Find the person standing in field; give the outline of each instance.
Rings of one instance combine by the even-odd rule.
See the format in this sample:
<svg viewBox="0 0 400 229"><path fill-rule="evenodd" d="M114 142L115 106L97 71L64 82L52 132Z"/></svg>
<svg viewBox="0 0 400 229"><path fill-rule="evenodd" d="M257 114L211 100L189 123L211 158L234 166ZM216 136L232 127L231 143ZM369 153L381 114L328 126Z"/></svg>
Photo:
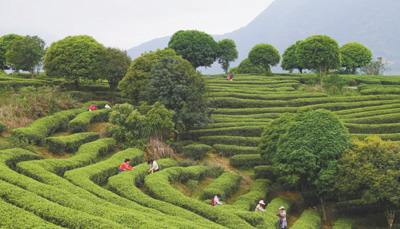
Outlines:
<svg viewBox="0 0 400 229"><path fill-rule="evenodd" d="M281 228L285 228L287 227L286 214L285 208L286 207L282 206L279 208L280 210L281 211L275 214L280 217L280 226Z"/></svg>
<svg viewBox="0 0 400 229"><path fill-rule="evenodd" d="M123 162L119 168L119 172L121 172L127 170L134 170L135 168L130 166L130 159L125 159L124 164Z"/></svg>
<svg viewBox="0 0 400 229"><path fill-rule="evenodd" d="M153 173L159 171L159 168L157 162L152 159L151 158L148 162L149 166L150 164L150 170L149 168L148 173Z"/></svg>

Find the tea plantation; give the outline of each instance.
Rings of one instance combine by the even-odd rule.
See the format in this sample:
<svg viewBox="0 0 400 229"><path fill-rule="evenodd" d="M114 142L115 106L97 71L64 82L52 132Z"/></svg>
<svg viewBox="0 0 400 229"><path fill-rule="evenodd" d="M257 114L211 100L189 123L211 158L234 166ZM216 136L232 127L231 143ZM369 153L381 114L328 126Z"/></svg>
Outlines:
<svg viewBox="0 0 400 229"><path fill-rule="evenodd" d="M180 147L184 156L196 159L200 163L192 163L168 158L157 160L161 170L153 174L146 173L149 167L141 150L134 148L118 150L116 141L111 138L102 138L96 133L88 133L90 124L107 121L109 110L87 111L91 101L78 108L60 112L37 120L27 127L12 130L10 138L39 145L57 155L69 154L62 159L42 158L36 153L20 148L5 149L0 151L0 228L279 228L279 217L275 215L280 206L285 206L289 220L292 212L300 212L292 222L290 228L322 228L320 211L302 209L294 200L269 193L276 180L270 166L264 164L257 149L264 126L284 113L295 113L299 108L308 107L314 109L322 108L333 111L345 124L352 136L362 138L373 134L385 139L400 141L400 76L341 76L347 83L358 88L336 96L304 89L307 75L295 74L279 74L271 76L239 75L229 82L222 76L205 76L210 90L209 98L214 111L212 115L214 122L201 129L192 130ZM229 159L229 163L235 169L217 173L202 161L211 151ZM174 188L173 183L188 184L192 182L198 184L208 178L212 178L210 183L198 191L200 195L195 199ZM355 221L346 217L337 217L333 223L335 228L356 228ZM210 205L210 199L219 192L224 199L235 196L233 203L215 207ZM242 180L241 171L251 171L252 177L248 190L237 196ZM130 158L135 170L118 173L118 168L125 158ZM260 199L270 200L265 212L253 212ZM97 107L103 107L108 101L96 101ZM53 136L58 132L65 132L67 136ZM24 86L31 85L28 80L21 80ZM38 84L47 83L38 80Z"/></svg>

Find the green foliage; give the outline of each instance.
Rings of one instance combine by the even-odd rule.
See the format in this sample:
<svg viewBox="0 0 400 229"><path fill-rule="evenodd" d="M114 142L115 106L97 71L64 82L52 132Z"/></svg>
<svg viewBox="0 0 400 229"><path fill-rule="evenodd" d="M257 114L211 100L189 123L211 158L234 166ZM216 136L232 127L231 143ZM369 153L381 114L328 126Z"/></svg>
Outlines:
<svg viewBox="0 0 400 229"><path fill-rule="evenodd" d="M299 219L293 224L291 228L309 229L313 229L313 228L317 229L321 228L321 218L318 211L314 210L304 210Z"/></svg>
<svg viewBox="0 0 400 229"><path fill-rule="evenodd" d="M18 37L14 39L8 47L8 49L5 55L8 63L13 66L16 70L20 70L29 71L32 77L35 70L39 65L46 53L44 40L36 36L31 36L27 35L26 37Z"/></svg>
<svg viewBox="0 0 400 229"><path fill-rule="evenodd" d="M231 206L233 207L241 209L247 211L253 211L258 203L259 200L264 200L266 197L269 189L270 183L270 181L266 179L258 179L254 181L249 190L249 192L238 197L234 204Z"/></svg>
<svg viewBox="0 0 400 229"><path fill-rule="evenodd" d="M172 120L173 112L167 109L158 102L149 107L147 105L143 105L141 110L145 114L142 114L135 108L131 105L127 104L119 104L115 106L109 117L110 122L117 125L117 127L111 129L112 136L120 142L122 148L136 147L144 149L148 146L146 144L151 137L156 138L162 141L166 140L170 135L173 130L174 124Z"/></svg>
<svg viewBox="0 0 400 229"><path fill-rule="evenodd" d="M80 133L67 136L57 137L49 137L45 139L46 143L46 145L48 145L50 151L54 154L59 154L65 152L69 153L73 153L77 151L79 147L83 144L99 139L100 137L98 133L86 132L84 133Z"/></svg>
<svg viewBox="0 0 400 229"><path fill-rule="evenodd" d="M341 56L341 61L342 67L346 68L346 71L352 74L355 74L357 69L362 67L370 63L372 59L372 52L362 44L355 42L351 42L353 43L348 43L344 45L339 49Z"/></svg>
<svg viewBox="0 0 400 229"><path fill-rule="evenodd" d="M238 72L238 67L232 67L234 68L230 68L228 72L229 74L232 73L236 73L234 72L238 73L239 71Z"/></svg>
<svg viewBox="0 0 400 229"><path fill-rule="evenodd" d="M291 72L290 73L294 70L292 69L297 69L301 74L303 69L303 68L299 61L298 56L298 51L297 51L299 44L303 41L297 41L296 43L288 47L284 52L282 56L282 61L281 66L283 70L288 70Z"/></svg>
<svg viewBox="0 0 400 229"><path fill-rule="evenodd" d="M151 69L163 58L167 56L176 56L175 50L171 49L165 49L163 50L158 50L154 52L145 53L131 62L130 66L124 78L120 82L118 86L123 96L134 100L137 105L141 101L147 101L147 90L148 80L150 73Z"/></svg>
<svg viewBox="0 0 400 229"><path fill-rule="evenodd" d="M221 194L223 200L231 196L238 190L240 182L242 178L240 175L234 173L226 172L216 179L209 185L204 189L200 197L200 199L212 199L217 194Z"/></svg>
<svg viewBox="0 0 400 229"><path fill-rule="evenodd" d="M356 223L351 219L347 219L343 218L342 219L338 219L337 222L336 220L332 228L333 229L356 229L357 227Z"/></svg>
<svg viewBox="0 0 400 229"><path fill-rule="evenodd" d="M233 40L229 39L224 39L218 42L219 49L218 54L217 60L218 58L218 63L222 65L221 66L225 73L226 75L228 72L229 66L230 66L229 62L233 61L238 58L238 52L236 48L236 45Z"/></svg>
<svg viewBox="0 0 400 229"><path fill-rule="evenodd" d="M265 163L262 158L260 154L240 154L232 156L229 160L229 164L237 168L252 168L252 167L261 165Z"/></svg>
<svg viewBox="0 0 400 229"><path fill-rule="evenodd" d="M118 84L126 74L129 67L131 63L131 58L127 54L127 52L116 48L112 48L108 47L106 50L105 54L102 58L101 69L100 71L102 75L101 78L107 80L110 86L110 87L114 92L118 85Z"/></svg>
<svg viewBox="0 0 400 229"><path fill-rule="evenodd" d="M23 38L24 37L16 34L8 34L6 35L2 35L4 36L0 37L0 70L6 70L11 68L10 63L8 63L6 56L6 54L9 50L12 43L14 39L21 38Z"/></svg>
<svg viewBox="0 0 400 229"><path fill-rule="evenodd" d="M369 63L361 68L361 72L366 75L382 75L382 74L390 69L388 66L387 61L384 62L382 58L383 57L377 57L377 60Z"/></svg>
<svg viewBox="0 0 400 229"><path fill-rule="evenodd" d="M216 151L218 153L223 156L228 157L239 154L257 154L257 148L255 147L247 147L232 145L215 144L213 147ZM225 136L224 137L228 138L231 136Z"/></svg>
<svg viewBox="0 0 400 229"><path fill-rule="evenodd" d="M198 139L205 144L210 145L220 144L223 145L230 145L245 146L254 147L258 146L259 140L261 140L257 137L252 137L232 136L203 136Z"/></svg>
<svg viewBox="0 0 400 229"><path fill-rule="evenodd" d="M180 30L173 35L170 40L167 47L175 50L177 54L181 56L192 64L194 68L201 66L209 67L215 61L218 56L219 49L218 44L211 36L203 32L198 31L194 30Z"/></svg>
<svg viewBox="0 0 400 229"><path fill-rule="evenodd" d="M273 66L277 65L280 61L280 56L278 50L275 49L272 45L266 44L257 44L259 45L255 45L249 53L248 57L250 61L253 65L262 65L265 69L267 73L268 74L272 74L271 71L271 66Z"/></svg>
<svg viewBox="0 0 400 229"><path fill-rule="evenodd" d="M254 169L254 178L252 179L268 179L274 182L275 182L277 178L274 172L274 167L270 165L261 165L259 166L255 166Z"/></svg>
<svg viewBox="0 0 400 229"><path fill-rule="evenodd" d="M191 144L184 147L183 148L183 153L185 156L194 160L200 160L204 158L208 152L214 152L214 150L211 146L203 144Z"/></svg>
<svg viewBox="0 0 400 229"><path fill-rule="evenodd" d="M338 92L336 91L342 92L343 86L347 85L346 84L345 80L344 80L338 76L340 75L334 74L332 74L325 77L324 78L323 83L323 87L328 91L326 92L335 94Z"/></svg>
<svg viewBox="0 0 400 229"><path fill-rule="evenodd" d="M4 123L0 121L0 134L3 132L7 131L7 127Z"/></svg>
<svg viewBox="0 0 400 229"><path fill-rule="evenodd" d="M383 208L388 219L394 219L394 212L400 205L398 196L400 195L400 159L399 155L400 151L400 147L399 143L388 141L384 141L376 136L371 136L363 140L353 139L351 148L343 155L338 164L338 173L336 177L336 185L345 195L349 195L359 197L366 203L376 203Z"/></svg>
<svg viewBox="0 0 400 229"><path fill-rule="evenodd" d="M255 137L260 136L263 130L263 127L257 126L243 126L241 127L230 127L222 128L206 129L192 130L190 133L192 138L197 139L201 136L216 135L222 135L226 136L227 135L240 136Z"/></svg>
<svg viewBox="0 0 400 229"><path fill-rule="evenodd" d="M338 69L341 65L340 60L341 60L338 43L333 39L328 36L324 35L315 35L309 37L305 40L299 44L297 51L300 65L308 69L316 69L319 73L322 79L322 74L332 69Z"/></svg>
<svg viewBox="0 0 400 229"><path fill-rule="evenodd" d="M72 133L86 132L89 128L89 125L94 122L104 122L108 121L108 114L110 113L111 109L98 109L100 110L89 111L83 112L76 116L75 118L68 122L68 130ZM97 107L100 104L96 104Z"/></svg>
<svg viewBox="0 0 400 229"><path fill-rule="evenodd" d="M173 120L175 124L175 130L179 135L187 132L195 127L199 126L200 127L210 122L210 117L211 111L208 107L208 101L206 95L206 85L204 80L200 73L196 72L189 62L178 57L165 57L158 62L151 71L151 76L149 79L147 89L147 99L150 103L158 101L168 109L174 111Z"/></svg>
<svg viewBox="0 0 400 229"><path fill-rule="evenodd" d="M267 211L275 213L281 211L278 209L282 206L286 207L285 208L286 213L288 214L292 211L292 207L293 207L295 203L294 201L290 199L283 198L277 197L279 198L274 198L266 208Z"/></svg>
<svg viewBox="0 0 400 229"><path fill-rule="evenodd" d="M101 74L100 69L102 56L105 54L105 48L92 37L84 35L78 36L69 36L56 42L52 43L47 51L43 67L47 75L53 77L64 78L68 81L72 81L78 84L79 80L97 80Z"/></svg>

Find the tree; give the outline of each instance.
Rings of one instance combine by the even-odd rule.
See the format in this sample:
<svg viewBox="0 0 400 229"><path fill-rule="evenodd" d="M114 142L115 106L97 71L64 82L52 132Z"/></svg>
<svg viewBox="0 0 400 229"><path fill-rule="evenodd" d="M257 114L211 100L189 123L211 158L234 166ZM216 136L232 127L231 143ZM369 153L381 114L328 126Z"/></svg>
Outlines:
<svg viewBox="0 0 400 229"><path fill-rule="evenodd" d="M208 106L208 101L206 95L206 85L204 80L200 73L197 72L187 60L177 57L168 56L161 59L153 68L148 79L147 92L148 102L150 103L158 101L166 107L166 108L175 112L173 119L175 126L175 131L179 134L186 134L187 132L195 127L202 126L210 122L210 116L211 112ZM180 137L176 135L178 139Z"/></svg>
<svg viewBox="0 0 400 229"><path fill-rule="evenodd" d="M341 58L342 67L346 68L346 71L352 73L350 74L355 74L357 69L362 67L370 63L372 59L372 52L362 44L355 42L351 42L353 43L348 43L339 48L342 60Z"/></svg>
<svg viewBox="0 0 400 229"><path fill-rule="evenodd" d="M79 80L98 80L100 75L100 67L102 58L105 54L105 48L92 37L84 35L78 36L69 36L56 42L52 43L47 52L44 61L44 68L48 76L61 77L73 82L77 85L79 84Z"/></svg>
<svg viewBox="0 0 400 229"><path fill-rule="evenodd" d="M265 68L261 65L256 65L252 64L248 57L247 59L246 57L238 66L238 68L237 73L244 74L248 73L259 74L266 74L266 72Z"/></svg>
<svg viewBox="0 0 400 229"><path fill-rule="evenodd" d="M382 75L382 74L390 69L388 66L387 61L383 62L382 57L378 57L376 61L371 62L361 68L361 72L365 74L366 75Z"/></svg>
<svg viewBox="0 0 400 229"><path fill-rule="evenodd" d="M395 212L400 206L400 144L390 141L382 141L378 136L370 136L363 140L353 139L351 148L345 153L339 161L338 168L338 173L336 177L336 186L346 194L360 197L366 203L376 203L385 210L385 213L389 227L392 228Z"/></svg>
<svg viewBox="0 0 400 229"><path fill-rule="evenodd" d="M154 52L144 53L139 57L132 61L126 74L123 78L119 83L118 87L121 91L122 95L131 99L137 104L141 101L146 101L147 99L146 90L148 78L151 70L158 62L161 59L166 56L176 56L175 50L171 49L166 49L162 50L158 50Z"/></svg>
<svg viewBox="0 0 400 229"><path fill-rule="evenodd" d="M220 65L221 63L222 68L225 72L227 75L230 64L228 63L238 58L238 52L236 48L236 45L233 40L229 39L224 39L218 42L219 47L218 62Z"/></svg>
<svg viewBox="0 0 400 229"><path fill-rule="evenodd" d="M5 55L8 63L9 63L17 69L29 71L33 79L33 74L37 66L38 66L45 55L46 52L44 40L36 36L29 36L24 37L18 37L14 39L8 47L8 50Z"/></svg>
<svg viewBox="0 0 400 229"><path fill-rule="evenodd" d="M300 65L307 69L314 69L318 70L322 85L322 75L331 69L336 69L340 67L340 57L339 46L337 42L329 36L323 35L315 35L308 38L299 44L298 49L298 56Z"/></svg>
<svg viewBox="0 0 400 229"><path fill-rule="evenodd" d="M203 32L198 31L194 30L188 30L186 31L180 30L173 35L170 40L167 47L175 50L177 55L181 55L185 59L189 61L195 68L202 66L208 67L212 65L218 56L218 45L216 41L209 35Z"/></svg>
<svg viewBox="0 0 400 229"><path fill-rule="evenodd" d="M263 65L266 70L267 74L271 74L271 66L273 66L277 65L280 61L280 56L278 50L275 49L272 45L266 44L256 44L249 53L248 57L250 61L253 65Z"/></svg>
<svg viewBox="0 0 400 229"><path fill-rule="evenodd" d="M322 109L314 111L310 109L306 109L300 111L293 116L287 115L269 125L263 134L259 148L264 158L266 158L272 163L281 182L286 186L296 188L300 188L304 192L312 192L318 196L321 203L324 215L324 219L326 219L325 208L325 197L334 190L334 177L337 172L337 161L350 145L350 136L343 124L332 112Z"/></svg>
<svg viewBox="0 0 400 229"><path fill-rule="evenodd" d="M115 90L118 85L118 84L126 74L131 62L131 58L127 55L127 52L116 48L112 48L108 47L107 49L106 47L106 53L103 57L101 67L102 78L108 81L109 85L112 90Z"/></svg>
<svg viewBox="0 0 400 229"><path fill-rule="evenodd" d="M300 64L298 58L298 54L297 50L299 45L302 41L298 41L285 50L282 56L282 61L281 66L283 70L288 70L292 73L293 69L298 69L299 72L302 73L303 68Z"/></svg>
<svg viewBox="0 0 400 229"><path fill-rule="evenodd" d="M10 45L14 39L18 38L22 38L24 37L16 34L9 34L1 37L0 38L0 69L2 70L6 70L10 69L10 65L11 64L7 63L6 57L6 54L8 50Z"/></svg>

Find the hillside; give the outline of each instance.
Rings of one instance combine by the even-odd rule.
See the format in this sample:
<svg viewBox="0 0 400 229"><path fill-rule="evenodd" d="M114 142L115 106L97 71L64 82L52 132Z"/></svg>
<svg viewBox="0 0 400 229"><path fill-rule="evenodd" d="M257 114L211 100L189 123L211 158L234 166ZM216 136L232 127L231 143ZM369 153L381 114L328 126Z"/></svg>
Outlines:
<svg viewBox="0 0 400 229"><path fill-rule="evenodd" d="M213 35L216 40L227 38L234 40L237 46L239 53L239 59L231 66L236 66L245 58L252 47L259 43L269 43L276 47L282 56L285 49L298 40L303 40L307 37L316 34L323 34L328 35L337 40L340 45L350 42L358 42L363 44L369 48L375 57L382 56L387 59L391 64L391 74L396 74L400 72L400 49L398 45L400 34L398 29L400 20L400 2L395 0L387 0L383 1L375 0L340 0L336 1L324 0L275 0L271 5L246 26L227 34L219 35ZM170 37L165 37L150 41L127 51L131 57L137 57L145 50L153 50L166 47ZM216 64L212 68L206 69L202 69L202 73L211 74L223 73L220 66ZM282 71L280 67L276 67L273 71L278 72Z"/></svg>

